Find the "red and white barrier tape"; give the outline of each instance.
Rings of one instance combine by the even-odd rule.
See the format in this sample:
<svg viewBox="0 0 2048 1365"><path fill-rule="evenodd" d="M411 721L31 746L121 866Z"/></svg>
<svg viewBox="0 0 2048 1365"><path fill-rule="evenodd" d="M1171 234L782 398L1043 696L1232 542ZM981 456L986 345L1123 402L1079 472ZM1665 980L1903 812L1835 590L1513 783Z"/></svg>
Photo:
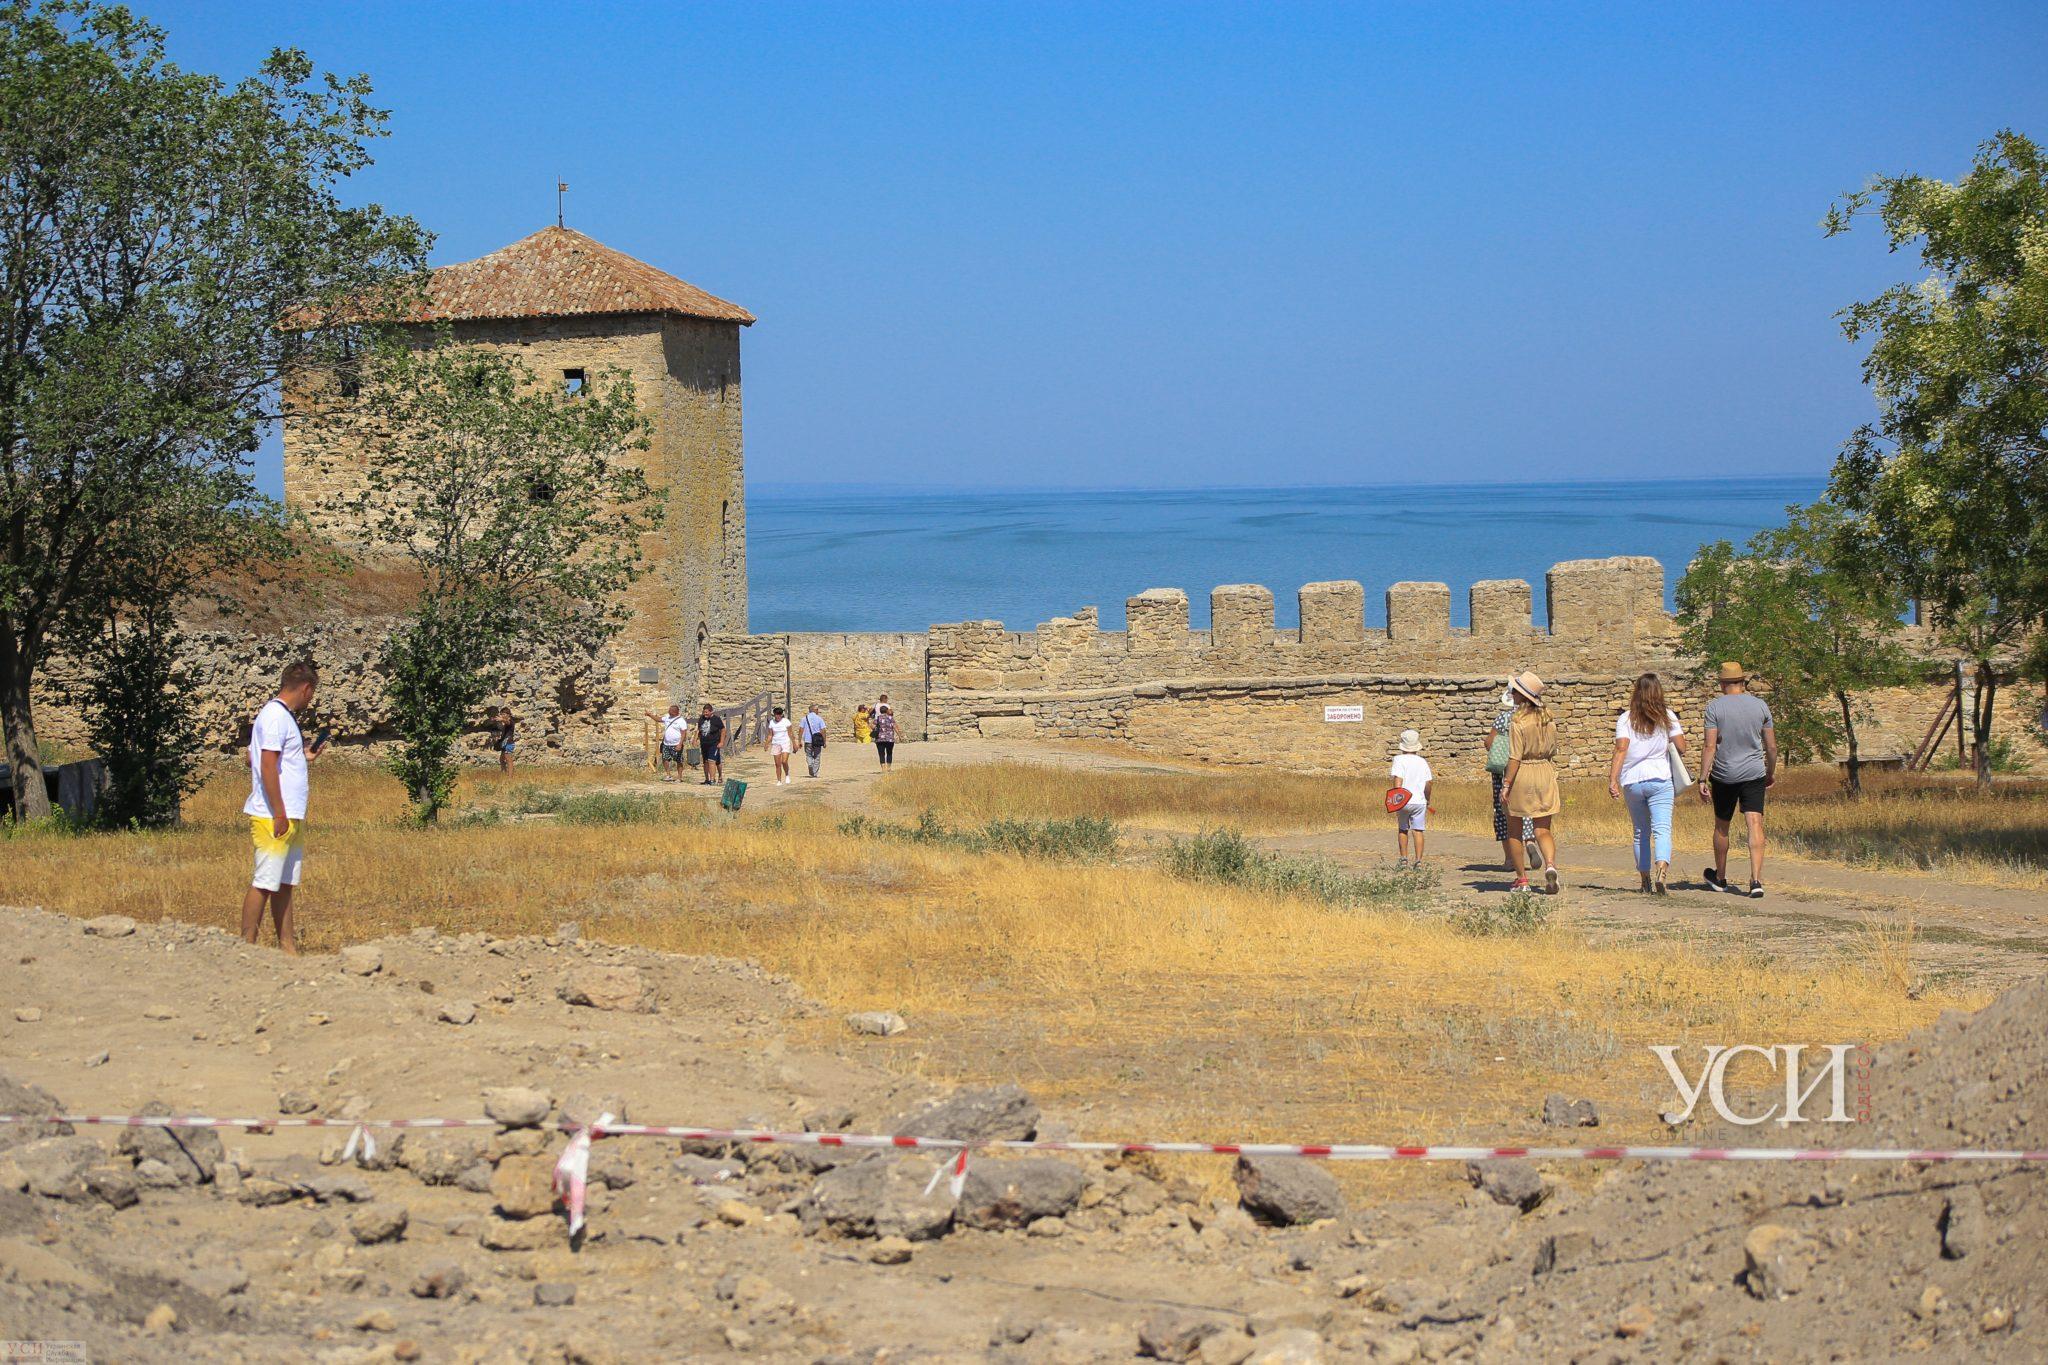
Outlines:
<svg viewBox="0 0 2048 1365"><path fill-rule="evenodd" d="M1151 1154L1290 1156L1338 1161L1530 1159L1534 1160L1970 1162L2048 1162L2048 1150L1857 1148L1718 1148L1683 1146L1613 1146L1567 1147L1006 1140L974 1141L904 1135L794 1132L619 1123L608 1112L589 1125L558 1123L551 1126L571 1137L554 1170L553 1189L568 1211L571 1237L584 1226L590 1149L594 1139L616 1137L663 1137L693 1141L848 1148L941 1151L951 1157L934 1172L927 1194L946 1176L956 1199L962 1191L970 1151L1034 1151L1116 1155ZM334 1119L315 1117L236 1118L166 1115L0 1115L0 1124L56 1123L132 1127L240 1129L264 1134L283 1128L352 1128L343 1159L372 1159L376 1150L370 1129L500 1128L492 1119Z"/></svg>

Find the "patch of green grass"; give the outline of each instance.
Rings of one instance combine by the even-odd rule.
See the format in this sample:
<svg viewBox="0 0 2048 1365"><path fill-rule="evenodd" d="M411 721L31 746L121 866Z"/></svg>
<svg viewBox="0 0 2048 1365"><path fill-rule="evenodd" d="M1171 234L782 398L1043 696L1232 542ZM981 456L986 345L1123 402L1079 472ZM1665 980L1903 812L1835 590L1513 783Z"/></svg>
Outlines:
<svg viewBox="0 0 2048 1365"><path fill-rule="evenodd" d="M666 823L702 824L704 816L700 809L647 794L608 792L576 792L530 786L516 787L506 808L478 810L465 818L465 823L492 823L506 812L522 815L549 815L563 823L582 825L620 825Z"/></svg>
<svg viewBox="0 0 2048 1365"><path fill-rule="evenodd" d="M839 833L853 837L889 839L954 847L977 853L1007 853L1020 856L1073 861L1091 861L1112 858L1119 848L1119 829L1113 820L1087 816L1042 820L995 819L978 828L956 829L945 824L935 813L927 808L913 824L898 824L855 814L840 823Z"/></svg>
<svg viewBox="0 0 2048 1365"><path fill-rule="evenodd" d="M1170 838L1160 856L1160 867L1175 877L1305 896L1338 906L1378 903L1418 904L1438 883L1438 874L1434 866L1357 872L1328 859L1275 854L1262 849L1240 831L1226 828L1206 831L1186 838Z"/></svg>
<svg viewBox="0 0 2048 1365"><path fill-rule="evenodd" d="M1456 931L1474 937L1509 937L1533 934L1545 925L1551 912L1550 899L1525 888L1476 902L1451 914L1448 921Z"/></svg>

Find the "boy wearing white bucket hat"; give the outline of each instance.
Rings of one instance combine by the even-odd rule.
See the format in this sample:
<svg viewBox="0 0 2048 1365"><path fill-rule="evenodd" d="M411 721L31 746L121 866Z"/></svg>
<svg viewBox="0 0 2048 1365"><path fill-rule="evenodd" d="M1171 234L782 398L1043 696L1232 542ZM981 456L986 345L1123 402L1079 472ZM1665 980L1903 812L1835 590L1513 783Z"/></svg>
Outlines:
<svg viewBox="0 0 2048 1365"><path fill-rule="evenodd" d="M1399 751L1391 762L1389 774L1398 788L1405 789L1409 794L1406 804L1394 810L1397 826L1398 866L1405 867L1411 862L1410 841L1412 835L1412 863L1419 867L1423 861L1426 820L1433 775L1430 765L1421 755L1421 741L1417 730L1404 729L1399 736Z"/></svg>

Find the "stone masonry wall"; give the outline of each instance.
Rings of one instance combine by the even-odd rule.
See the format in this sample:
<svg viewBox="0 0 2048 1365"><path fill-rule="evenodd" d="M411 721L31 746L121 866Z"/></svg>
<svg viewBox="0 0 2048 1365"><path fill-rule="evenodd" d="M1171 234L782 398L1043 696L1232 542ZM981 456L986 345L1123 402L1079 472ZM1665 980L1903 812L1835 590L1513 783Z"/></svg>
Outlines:
<svg viewBox="0 0 2048 1365"><path fill-rule="evenodd" d="M184 663L191 675L202 732L209 748L228 753L245 747L252 715L275 693L283 666L297 658L311 658L322 672L313 712L303 723L308 734L331 727L336 754L380 753L393 737L386 720L380 653L398 618L368 617L319 622L290 631L195 630L188 633ZM610 649L552 651L516 659L507 693L488 699L488 705L509 704L520 721L519 738L521 761L637 762L642 755L640 714L623 703L609 685L615 663ZM81 716L64 698L79 674L76 665L59 655L43 670L34 698L39 739L79 752L91 748ZM485 745L485 715L479 714L460 754L479 762L496 761Z"/></svg>
<svg viewBox="0 0 2048 1365"><path fill-rule="evenodd" d="M819 704L832 734L850 734L854 707L886 693L898 717L899 735L906 740L922 737L926 724L925 679L927 633L797 633L714 637L709 644L706 695L718 705L730 704L769 690L794 714Z"/></svg>
<svg viewBox="0 0 2048 1365"><path fill-rule="evenodd" d="M711 635L744 631L747 626L744 495L738 325L697 319L628 314L617 316L462 322L452 328L453 343L508 349L544 384L562 384L568 371L622 370L631 377L640 408L651 424L649 448L638 455L653 485L668 492L666 522L642 541L648 572L628 590L633 618L613 644L608 685L624 703L616 716L618 744L638 744L638 713L679 701L695 708ZM363 532L340 504L360 487L366 456L361 446L321 417L347 401L325 377L296 386L286 399L284 455L287 504L342 547L360 548Z"/></svg>

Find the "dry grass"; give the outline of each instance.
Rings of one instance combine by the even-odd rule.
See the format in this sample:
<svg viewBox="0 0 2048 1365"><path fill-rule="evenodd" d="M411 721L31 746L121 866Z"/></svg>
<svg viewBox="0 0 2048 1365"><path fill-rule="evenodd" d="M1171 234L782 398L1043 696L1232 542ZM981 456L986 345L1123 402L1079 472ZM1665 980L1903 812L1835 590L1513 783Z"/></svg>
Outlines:
<svg viewBox="0 0 2048 1365"><path fill-rule="evenodd" d="M956 810L976 819L1057 817L1088 813L1173 831L1228 825L1257 835L1387 827L1382 783L1276 772L1236 773L1101 771L1026 762L904 769L878 788L878 799L899 808ZM2005 782L1990 796L1978 794L1965 774L1871 774L1862 799L1847 798L1832 767L1788 771L1771 792L1770 835L1779 851L1864 866L1916 868L1996 884L2048 889L2048 782ZM1609 796L1604 778L1565 780L1559 837L1626 845L1633 835L1625 804ZM1488 781L1440 778L1435 785L1431 827L1467 834L1491 835L1491 789ZM1711 837L1711 810L1694 796L1677 802L1674 835L1682 848L1705 848Z"/></svg>
<svg viewBox="0 0 2048 1365"><path fill-rule="evenodd" d="M1176 880L1146 866L1059 863L840 836L827 812L637 827L627 840L612 830L545 823L406 828L395 781L337 764L318 769L302 919L309 946L321 950L431 924L446 930L531 935L576 918L591 936L671 951L741 956L788 975L834 1009L893 1007L917 1021L913 1034L870 1051L953 1080L1019 1080L1103 1135L1473 1140L1535 1133L1528 1116L1548 1090L1595 1098L1615 1139L1650 1137L1668 1085L1646 1044L1689 1041L1880 1041L1926 1021L1957 997L1907 998L1883 953L1811 971L1713 955L1678 944L1598 948L1556 929L1523 938L1472 940L1434 917L1340 909L1301 899ZM193 802L191 827L171 834L19 835L0 846L0 902L231 925L248 869L239 774L229 772ZM629 783L622 773L540 770L507 782L483 773L462 783L462 804L488 805L521 781ZM1450 1174L1378 1171L1347 1176L1362 1183L1450 1179Z"/></svg>

